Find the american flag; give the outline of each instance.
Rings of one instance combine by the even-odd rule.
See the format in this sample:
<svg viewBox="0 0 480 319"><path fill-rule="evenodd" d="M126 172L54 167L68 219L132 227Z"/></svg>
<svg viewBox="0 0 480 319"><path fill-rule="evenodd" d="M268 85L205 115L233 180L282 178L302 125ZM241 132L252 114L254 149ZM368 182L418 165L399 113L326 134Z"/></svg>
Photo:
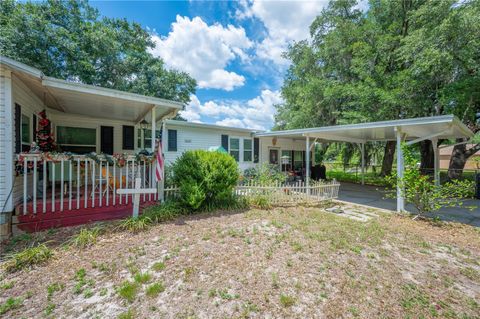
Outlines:
<svg viewBox="0 0 480 319"><path fill-rule="evenodd" d="M161 141L158 141L157 145L156 164L156 175L155 173L156 180L157 182L162 180L164 175L164 162Z"/></svg>

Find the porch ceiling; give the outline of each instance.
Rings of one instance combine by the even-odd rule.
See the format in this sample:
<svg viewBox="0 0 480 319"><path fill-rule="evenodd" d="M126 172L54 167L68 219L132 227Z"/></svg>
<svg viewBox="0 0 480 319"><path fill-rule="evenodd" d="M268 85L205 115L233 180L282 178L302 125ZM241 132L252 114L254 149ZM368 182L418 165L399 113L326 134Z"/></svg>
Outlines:
<svg viewBox="0 0 480 319"><path fill-rule="evenodd" d="M299 138L303 139L307 136L327 141L334 141L358 143L363 143L367 141L387 141L396 139L396 128L400 129L402 133L404 133L407 140L414 140L418 138L433 137L441 139L470 137L474 135L462 122L452 115L447 115L443 116L387 121L333 126L293 130L260 133L254 134L258 137L276 136L277 137Z"/></svg>

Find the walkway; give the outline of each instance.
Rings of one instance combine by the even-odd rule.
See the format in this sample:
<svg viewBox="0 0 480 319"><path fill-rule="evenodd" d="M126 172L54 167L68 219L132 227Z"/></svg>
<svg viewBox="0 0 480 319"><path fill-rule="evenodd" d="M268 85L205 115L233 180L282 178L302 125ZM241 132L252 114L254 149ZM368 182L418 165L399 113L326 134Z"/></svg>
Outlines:
<svg viewBox="0 0 480 319"><path fill-rule="evenodd" d="M384 199L385 191L382 187L371 186L341 182L338 200L380 208L396 211L396 199ZM480 227L480 200L473 199L464 201L464 206L478 206L472 211L466 208L444 208L436 213L442 220L453 221ZM414 213L415 209L412 205L407 205L406 209Z"/></svg>

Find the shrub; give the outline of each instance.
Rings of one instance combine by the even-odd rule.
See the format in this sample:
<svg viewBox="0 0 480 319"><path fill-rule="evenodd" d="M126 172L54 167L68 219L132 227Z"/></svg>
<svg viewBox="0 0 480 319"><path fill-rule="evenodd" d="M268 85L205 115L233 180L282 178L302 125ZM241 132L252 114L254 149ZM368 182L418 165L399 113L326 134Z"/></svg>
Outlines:
<svg viewBox="0 0 480 319"><path fill-rule="evenodd" d="M285 182L286 176L279 169L278 165L274 165L266 163L264 163L254 168L250 168L244 171L244 175L243 176L245 181L251 181L263 185L272 185Z"/></svg>
<svg viewBox="0 0 480 319"><path fill-rule="evenodd" d="M410 149L404 144L402 148L404 155L405 168L404 172L404 176L400 179L394 174L386 178L388 182L392 187L392 191L386 197L396 197L396 189L397 183L400 187L403 195L406 201L414 205L417 210L418 215L414 217L437 211L443 207L455 207L464 205L460 199L468 197L472 190L468 188L468 182L458 181L452 181L440 186L435 185L427 175L422 175L416 164L417 162Z"/></svg>
<svg viewBox="0 0 480 319"><path fill-rule="evenodd" d="M10 257L5 264L5 269L7 272L11 272L25 268L31 266L45 262L53 256L53 252L45 244L41 244L35 247L28 248L22 251L12 255Z"/></svg>
<svg viewBox="0 0 480 319"><path fill-rule="evenodd" d="M186 207L193 210L199 210L221 204L232 199L233 189L237 183L239 177L238 166L234 158L228 154L217 152L212 152L200 150L188 151L182 154L173 165L174 180L175 184L179 186L181 194L180 199L181 203Z"/></svg>

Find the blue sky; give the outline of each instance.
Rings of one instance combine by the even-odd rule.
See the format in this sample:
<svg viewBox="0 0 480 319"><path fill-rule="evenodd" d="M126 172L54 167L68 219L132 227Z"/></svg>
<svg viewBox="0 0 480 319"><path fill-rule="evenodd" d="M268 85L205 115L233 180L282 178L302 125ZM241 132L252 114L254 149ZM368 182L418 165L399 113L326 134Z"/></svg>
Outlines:
<svg viewBox="0 0 480 319"><path fill-rule="evenodd" d="M288 62L280 56L290 42L308 38L308 28L315 17L328 2L327 0L311 1L266 1L247 0L237 2L213 1L90 1L91 5L99 9L103 16L122 18L139 23L150 30L157 47L151 52L165 61L168 67L186 71L197 80L198 87L182 115L190 121L258 129L270 129L273 124L275 110L274 105L282 102L280 90Z"/></svg>

